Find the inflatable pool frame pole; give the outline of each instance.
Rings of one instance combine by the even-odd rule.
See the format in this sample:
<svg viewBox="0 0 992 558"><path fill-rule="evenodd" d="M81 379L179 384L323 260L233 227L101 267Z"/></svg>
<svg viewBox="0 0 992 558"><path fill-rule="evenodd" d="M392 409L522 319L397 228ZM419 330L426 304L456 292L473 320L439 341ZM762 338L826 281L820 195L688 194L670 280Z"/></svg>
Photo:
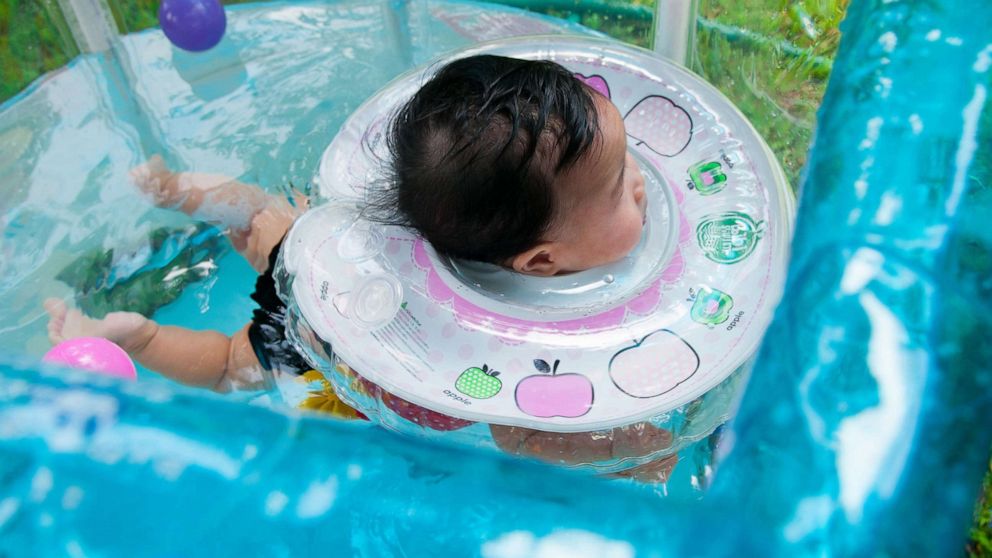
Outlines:
<svg viewBox="0 0 992 558"><path fill-rule="evenodd" d="M118 30L111 11L105 0L58 0L62 12L65 16L73 38L82 52L102 52L110 49L118 37Z"/></svg>
<svg viewBox="0 0 992 558"><path fill-rule="evenodd" d="M735 423L735 448L717 475L714 500L745 493L747 516L777 533L781 543L826 556L957 556L963 553L963 541L992 445L992 230L992 113L992 5L949 0L901 1L851 1L834 70L819 116L816 135L802 190L788 283Z"/></svg>
<svg viewBox="0 0 992 558"><path fill-rule="evenodd" d="M529 556L542 549L566 548L569 556L958 556L992 437L992 350L989 343L992 260L989 90L992 8L962 0L852 1L832 82L821 110L817 138L802 196L791 271L784 299L763 348L714 487L703 501L661 500L645 491L476 452L403 439L368 426L280 413L150 381L127 385L10 365L0 368L0 555L19 556L431 556Z"/></svg>
<svg viewBox="0 0 992 558"><path fill-rule="evenodd" d="M656 0L652 25L652 50L658 54L684 66L688 66L688 59L693 47L695 32L695 23L698 11L698 0Z"/></svg>

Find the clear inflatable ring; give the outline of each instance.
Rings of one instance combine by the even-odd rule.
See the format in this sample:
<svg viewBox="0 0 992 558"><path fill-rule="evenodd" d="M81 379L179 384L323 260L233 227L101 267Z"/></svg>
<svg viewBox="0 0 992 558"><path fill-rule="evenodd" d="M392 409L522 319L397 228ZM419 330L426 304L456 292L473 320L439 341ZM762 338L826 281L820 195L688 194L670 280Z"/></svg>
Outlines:
<svg viewBox="0 0 992 558"><path fill-rule="evenodd" d="M397 406L370 403L370 384L413 406L453 419L445 425L496 424L556 432L589 432L649 421L659 423L727 380L756 350L783 289L794 209L791 191L777 162L754 129L724 96L697 76L646 51L601 40L561 36L517 39L490 43L459 52L456 58L483 53L557 61L613 101L624 118L630 151L638 160L647 183L648 218L640 245L623 261L593 270L551 278L526 277L493 266L447 260L410 231L364 222L360 209L371 186L382 180L383 134L395 109L412 95L441 63L399 77L355 112L325 152L315 182L323 202L300 219L287 237L278 275L292 303L297 342L325 365L347 364L362 375L336 375L340 395L371 417L391 412L409 420ZM711 430L726 416L725 408L712 414L714 423L693 433Z"/></svg>

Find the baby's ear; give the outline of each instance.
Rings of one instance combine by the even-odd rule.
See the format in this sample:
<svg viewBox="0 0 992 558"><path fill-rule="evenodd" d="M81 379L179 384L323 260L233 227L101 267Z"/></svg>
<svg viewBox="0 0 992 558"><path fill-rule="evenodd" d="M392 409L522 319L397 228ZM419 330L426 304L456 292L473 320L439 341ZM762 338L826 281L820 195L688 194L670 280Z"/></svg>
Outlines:
<svg viewBox="0 0 992 558"><path fill-rule="evenodd" d="M523 252L512 258L510 265L517 272L530 275L541 276L552 276L558 273L561 269L555 258L555 247L553 242L543 242L532 248Z"/></svg>

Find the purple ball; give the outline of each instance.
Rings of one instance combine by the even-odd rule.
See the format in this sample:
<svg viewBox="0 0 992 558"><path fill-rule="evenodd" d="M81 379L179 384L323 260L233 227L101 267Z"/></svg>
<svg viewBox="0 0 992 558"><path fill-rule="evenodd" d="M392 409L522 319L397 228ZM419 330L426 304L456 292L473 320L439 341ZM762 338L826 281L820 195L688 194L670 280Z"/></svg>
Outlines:
<svg viewBox="0 0 992 558"><path fill-rule="evenodd" d="M167 38L176 46L187 51L200 52L214 47L223 37L226 27L226 15L219 0L162 0L158 14L160 24Z"/></svg>

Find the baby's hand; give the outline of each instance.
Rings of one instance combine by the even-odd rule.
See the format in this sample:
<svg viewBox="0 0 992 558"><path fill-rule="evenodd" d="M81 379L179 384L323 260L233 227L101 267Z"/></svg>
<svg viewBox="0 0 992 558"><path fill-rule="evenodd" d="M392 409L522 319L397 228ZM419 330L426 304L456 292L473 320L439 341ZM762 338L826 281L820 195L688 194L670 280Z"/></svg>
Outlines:
<svg viewBox="0 0 992 558"><path fill-rule="evenodd" d="M163 159L158 155L153 155L147 162L131 169L129 174L132 181L142 192L151 196L156 206L163 207L175 207L181 204L183 200L182 193L178 191L175 175L166 165Z"/></svg>
<svg viewBox="0 0 992 558"><path fill-rule="evenodd" d="M97 319L87 316L75 308L68 305L61 299L49 298L44 301L44 308L49 315L49 321L47 327L50 341L54 345L66 340L82 337L100 337L110 340L130 352L144 345L157 329L157 325L143 316L133 312L111 312L101 319Z"/></svg>

